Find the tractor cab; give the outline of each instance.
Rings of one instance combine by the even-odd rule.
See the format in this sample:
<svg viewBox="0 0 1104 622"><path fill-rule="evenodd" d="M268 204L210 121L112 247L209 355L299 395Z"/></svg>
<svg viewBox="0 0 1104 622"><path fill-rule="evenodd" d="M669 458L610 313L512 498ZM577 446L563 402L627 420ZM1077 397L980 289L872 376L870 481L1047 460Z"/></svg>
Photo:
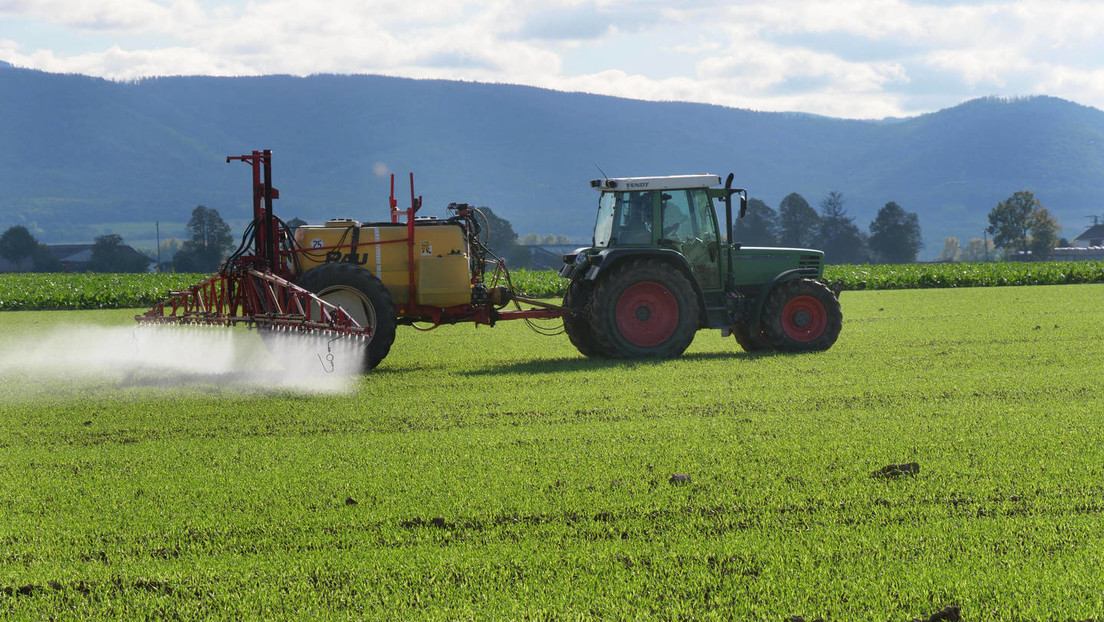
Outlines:
<svg viewBox="0 0 1104 622"><path fill-rule="evenodd" d="M721 275L720 256L718 242L721 238L712 202L718 191L710 189L722 183L720 177L713 175L685 175L679 176L625 178L593 180L591 186L601 191L592 248L638 247L665 248L678 252L685 257L691 270L701 286L707 289L719 288Z"/></svg>

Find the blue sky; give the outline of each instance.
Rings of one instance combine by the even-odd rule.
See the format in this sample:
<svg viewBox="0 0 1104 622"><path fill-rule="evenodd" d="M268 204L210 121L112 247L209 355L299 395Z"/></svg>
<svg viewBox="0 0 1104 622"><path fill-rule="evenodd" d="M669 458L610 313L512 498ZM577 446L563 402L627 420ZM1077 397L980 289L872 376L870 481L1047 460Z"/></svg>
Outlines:
<svg viewBox="0 0 1104 622"><path fill-rule="evenodd" d="M124 80L167 75L225 75L361 73L521 84L651 100L693 101L758 110L805 112L852 119L909 116L946 108L978 96L1052 95L1104 109L1104 3L1055 0L1011 0L991 2L952 2L944 0L735 1L499 0L169 0L0 0L0 59L16 66Z"/></svg>

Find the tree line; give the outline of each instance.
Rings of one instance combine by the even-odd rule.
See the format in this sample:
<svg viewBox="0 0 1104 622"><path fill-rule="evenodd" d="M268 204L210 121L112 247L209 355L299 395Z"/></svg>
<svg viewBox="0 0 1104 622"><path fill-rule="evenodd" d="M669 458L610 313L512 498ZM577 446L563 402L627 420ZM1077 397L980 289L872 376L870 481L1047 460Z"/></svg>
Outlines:
<svg viewBox="0 0 1104 622"><path fill-rule="evenodd" d="M216 210L200 205L194 209L187 227L190 237L186 241L169 240L161 246L172 250L171 267L178 272L211 272L217 269L232 248L234 242L230 229ZM17 224L0 235L0 256L9 261L16 269L37 272L58 272L64 269L60 259L49 250L46 245L38 242L26 227ZM90 272L119 273L147 271L152 258L127 247L121 235L112 233L96 237L91 249L91 258L82 268Z"/></svg>
<svg viewBox="0 0 1104 622"><path fill-rule="evenodd" d="M915 263L919 250L924 246L917 214L906 211L894 202L888 202L880 209L866 231L861 230L852 217L848 215L843 194L832 190L821 200L819 213L798 193L791 193L784 198L776 211L760 199L749 198L746 216L734 223L734 240L748 246L778 246L820 249L824 251L826 263L834 264L893 263Z"/></svg>
<svg viewBox="0 0 1104 622"><path fill-rule="evenodd" d="M847 213L843 194L832 190L820 201L818 213L798 192L787 195L775 210L758 198L749 198L746 216L734 223L734 240L748 246L783 246L821 249L830 264L913 263L923 245L918 216L891 201L882 206L864 232ZM1057 235L1061 229L1056 220L1031 192L1019 191L990 210L987 232L994 237L986 240L971 239L964 248L956 238L948 238L939 259L947 261L986 261L997 256L995 249L1003 249L1005 257L1020 251L1021 255L1044 260L1055 246L1068 243ZM161 247L171 254L171 269L180 272L213 272L232 249L234 241L229 228L216 210L200 205L193 210L187 228L189 239L165 241ZM527 244L567 243L565 236L528 234L519 238L509 221L495 214L489 207L480 207L486 219L485 241L495 252L517 266L525 266L531 256L520 247ZM16 225L0 235L0 255L18 268L47 273L62 270L60 260L33 237L26 227ZM97 237L86 269L93 272L146 272L150 260L128 250L119 234L108 234ZM293 219L288 225L306 224L301 219Z"/></svg>
<svg viewBox="0 0 1104 622"><path fill-rule="evenodd" d="M1069 241L1058 236L1061 228L1058 222L1030 191L1018 191L992 208L988 214L989 225L984 231L993 237L983 239L973 238L964 246L954 237L947 238L939 260L976 262L1017 257L1021 259L1046 260L1054 248L1069 245Z"/></svg>

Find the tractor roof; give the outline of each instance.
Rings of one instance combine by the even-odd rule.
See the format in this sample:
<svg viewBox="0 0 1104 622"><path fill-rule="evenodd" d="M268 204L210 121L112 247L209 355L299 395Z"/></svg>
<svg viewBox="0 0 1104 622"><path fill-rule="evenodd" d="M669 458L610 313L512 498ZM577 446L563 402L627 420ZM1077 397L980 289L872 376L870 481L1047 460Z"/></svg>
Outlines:
<svg viewBox="0 0 1104 622"><path fill-rule="evenodd" d="M697 188L706 188L721 184L721 179L718 175L705 174L691 175L649 177L607 178L590 181L590 186L601 191L640 191Z"/></svg>

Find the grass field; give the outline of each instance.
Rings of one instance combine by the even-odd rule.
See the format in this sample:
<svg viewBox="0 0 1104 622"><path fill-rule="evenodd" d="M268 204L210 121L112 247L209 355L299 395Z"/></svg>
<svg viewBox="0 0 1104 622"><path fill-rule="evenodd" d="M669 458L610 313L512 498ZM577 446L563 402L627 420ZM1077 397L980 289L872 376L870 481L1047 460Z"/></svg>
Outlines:
<svg viewBox="0 0 1104 622"><path fill-rule="evenodd" d="M913 620L956 605L965 620L1104 620L1104 391L1101 378L1104 286L1068 286L844 292L844 333L831 351L807 355L748 355L714 331L701 332L684 358L659 362L606 362L583 359L562 336L538 337L519 323L441 328L428 334L401 327L391 354L376 371L337 391L265 386L265 373L199 371L78 374L49 334L85 334L71 326L130 327L134 310L0 313L0 617L39 619L255 618L262 619L569 619ZM916 462L920 473L880 475L886 465ZM74 335L67 347L89 349Z"/></svg>

